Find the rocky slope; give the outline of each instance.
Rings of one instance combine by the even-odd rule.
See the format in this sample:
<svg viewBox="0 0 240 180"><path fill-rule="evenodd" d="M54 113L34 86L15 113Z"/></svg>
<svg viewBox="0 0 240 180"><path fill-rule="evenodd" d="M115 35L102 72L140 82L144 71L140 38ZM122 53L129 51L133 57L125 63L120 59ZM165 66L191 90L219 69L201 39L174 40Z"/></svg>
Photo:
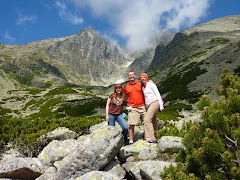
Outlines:
<svg viewBox="0 0 240 180"><path fill-rule="evenodd" d="M116 73L124 67L132 58L128 56L124 49L119 46L113 46L105 40L93 29L89 27L81 30L78 34L66 37L42 40L43 41L32 42L25 45L1 45L0 50L1 62L1 66L5 73L12 75L15 79L20 80L20 83L26 83L32 86L31 80L39 75L48 79L47 74L51 74L61 79L74 84L103 85L111 83L115 80L116 82Z"/></svg>
<svg viewBox="0 0 240 180"><path fill-rule="evenodd" d="M141 52L136 55L134 60L129 67L130 70L134 70L137 75L140 75L141 73L146 71L151 63L155 54L155 50L158 45L165 45L165 46L171 42L174 37L174 34L169 31L165 29L163 29L152 38L152 43L148 48Z"/></svg>
<svg viewBox="0 0 240 180"><path fill-rule="evenodd" d="M155 55L151 64L148 70L157 84L162 94L165 94L165 99L172 101L178 99L182 100L185 99L192 101L203 93L207 93L214 98L214 88L219 86L218 78L221 73L223 68L227 66L233 74L239 74L240 64L239 58L240 56L240 15L232 16L224 17L204 23L193 28L177 33L171 43L166 46L160 45L156 48Z"/></svg>

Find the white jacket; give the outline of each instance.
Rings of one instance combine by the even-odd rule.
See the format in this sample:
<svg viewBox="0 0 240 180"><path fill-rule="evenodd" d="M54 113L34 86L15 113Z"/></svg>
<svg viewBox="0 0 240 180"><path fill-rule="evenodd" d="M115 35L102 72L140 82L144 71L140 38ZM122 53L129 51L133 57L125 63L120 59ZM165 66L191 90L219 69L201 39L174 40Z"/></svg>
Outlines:
<svg viewBox="0 0 240 180"><path fill-rule="evenodd" d="M163 105L163 101L161 97L160 93L156 85L152 82L147 82L146 86L144 87L143 85L142 89L144 94L145 99L145 103L147 107L153 102L158 100L160 106L160 110L163 110L164 109Z"/></svg>

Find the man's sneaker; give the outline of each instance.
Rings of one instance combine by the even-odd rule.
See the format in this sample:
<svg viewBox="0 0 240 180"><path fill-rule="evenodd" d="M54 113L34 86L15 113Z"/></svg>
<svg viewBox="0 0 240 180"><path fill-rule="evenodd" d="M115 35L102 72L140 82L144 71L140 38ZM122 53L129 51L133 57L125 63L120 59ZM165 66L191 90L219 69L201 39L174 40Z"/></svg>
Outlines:
<svg viewBox="0 0 240 180"><path fill-rule="evenodd" d="M149 143L157 143L157 141L146 141Z"/></svg>

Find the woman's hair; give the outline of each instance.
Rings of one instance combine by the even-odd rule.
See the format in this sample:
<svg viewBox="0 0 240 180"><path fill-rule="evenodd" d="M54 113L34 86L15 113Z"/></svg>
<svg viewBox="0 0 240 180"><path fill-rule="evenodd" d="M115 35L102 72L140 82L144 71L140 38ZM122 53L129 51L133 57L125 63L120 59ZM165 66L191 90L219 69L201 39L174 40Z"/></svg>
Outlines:
<svg viewBox="0 0 240 180"><path fill-rule="evenodd" d="M123 89L122 85L120 84L116 84L114 88L114 91L113 96L116 100L117 99L117 95L116 90L118 88L122 88ZM121 93L121 98L123 102L125 99L125 95L123 91Z"/></svg>

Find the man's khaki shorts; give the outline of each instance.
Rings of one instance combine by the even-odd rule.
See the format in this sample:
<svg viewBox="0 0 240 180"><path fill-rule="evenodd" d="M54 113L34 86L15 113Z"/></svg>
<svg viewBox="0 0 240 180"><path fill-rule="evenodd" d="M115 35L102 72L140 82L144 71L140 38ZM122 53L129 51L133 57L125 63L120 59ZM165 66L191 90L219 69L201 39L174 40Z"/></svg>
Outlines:
<svg viewBox="0 0 240 180"><path fill-rule="evenodd" d="M143 122L145 114L146 114L146 111L145 106L141 106L143 107L132 108L132 109L128 111L128 124L131 125L137 125L140 123L140 119L142 123Z"/></svg>

